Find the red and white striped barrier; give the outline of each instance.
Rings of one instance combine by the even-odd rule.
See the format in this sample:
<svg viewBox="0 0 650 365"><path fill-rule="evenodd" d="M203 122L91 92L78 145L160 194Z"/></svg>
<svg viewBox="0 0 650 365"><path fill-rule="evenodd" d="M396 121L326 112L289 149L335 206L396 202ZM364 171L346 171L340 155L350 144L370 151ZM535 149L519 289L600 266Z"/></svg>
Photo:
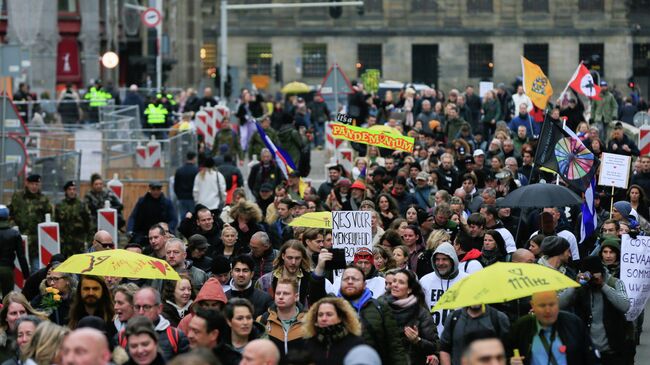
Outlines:
<svg viewBox="0 0 650 365"><path fill-rule="evenodd" d="M118 243L118 215L116 209L111 208L109 201L105 201L104 208L97 210L97 230L103 230L108 232L111 236L114 244Z"/></svg>
<svg viewBox="0 0 650 365"><path fill-rule="evenodd" d="M60 235L59 224L51 221L51 215L46 213L45 222L38 224L38 228L39 264L40 268L45 268L50 261L53 255L60 253Z"/></svg>
<svg viewBox="0 0 650 365"><path fill-rule="evenodd" d="M136 148L136 165L139 167L146 168L151 166L148 166L148 160L147 147L138 145Z"/></svg>
<svg viewBox="0 0 650 365"><path fill-rule="evenodd" d="M352 170L353 166L353 150L350 148L340 148L336 150L339 155L339 163L349 174Z"/></svg>
<svg viewBox="0 0 650 365"><path fill-rule="evenodd" d="M646 125L643 125L639 130L639 140L638 147L639 145L640 155L643 156L650 155L650 126Z"/></svg>
<svg viewBox="0 0 650 365"><path fill-rule="evenodd" d="M336 139L333 137L331 124L332 123L329 122L325 123L326 145L326 149L330 150L334 150L335 148L339 148L343 142L344 141L340 139Z"/></svg>
<svg viewBox="0 0 650 365"><path fill-rule="evenodd" d="M14 261L14 290L20 291L23 289L26 278L23 272L17 257L16 257ZM22 247L24 251L24 254L28 264L28 266L30 262L29 258L28 245L28 236L24 235L21 235L22 241Z"/></svg>
<svg viewBox="0 0 650 365"><path fill-rule="evenodd" d="M152 136L150 141L147 143L148 167L163 167L164 164L162 159L161 146L160 142L156 141L154 136Z"/></svg>
<svg viewBox="0 0 650 365"><path fill-rule="evenodd" d="M195 123L197 130L197 134L203 135L205 144L208 149L212 148L215 136L217 131L216 128L216 123L214 119L213 120L215 113L209 108L205 108L196 113L195 118Z"/></svg>
<svg viewBox="0 0 650 365"><path fill-rule="evenodd" d="M107 183L107 187L112 191L113 191L118 198L120 202L122 202L123 196L123 183L118 179L118 175L117 173L113 175L113 179L112 179Z"/></svg>

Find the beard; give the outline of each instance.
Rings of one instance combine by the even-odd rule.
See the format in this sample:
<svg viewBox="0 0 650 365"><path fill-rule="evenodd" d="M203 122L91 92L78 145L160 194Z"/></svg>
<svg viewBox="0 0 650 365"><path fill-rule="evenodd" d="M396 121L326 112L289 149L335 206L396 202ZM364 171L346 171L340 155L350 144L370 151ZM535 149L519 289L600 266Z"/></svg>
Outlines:
<svg viewBox="0 0 650 365"><path fill-rule="evenodd" d="M350 289L343 291L341 291L342 296L350 300L355 300L361 297L364 291L363 289L359 289L353 288L355 289Z"/></svg>

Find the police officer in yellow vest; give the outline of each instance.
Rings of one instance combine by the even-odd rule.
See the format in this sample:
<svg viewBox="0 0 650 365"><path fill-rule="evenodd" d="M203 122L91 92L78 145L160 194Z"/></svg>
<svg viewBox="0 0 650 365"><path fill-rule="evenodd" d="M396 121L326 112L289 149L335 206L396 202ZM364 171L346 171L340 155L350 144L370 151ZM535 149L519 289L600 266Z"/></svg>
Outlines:
<svg viewBox="0 0 650 365"><path fill-rule="evenodd" d="M88 119L92 122L97 122L99 119L99 112L98 114L99 107L108 105L109 101L112 99L112 95L102 89L102 83L99 79L95 81L93 86L89 88L89 89L84 96L84 99L89 101L88 108L89 113L89 117Z"/></svg>
<svg viewBox="0 0 650 365"><path fill-rule="evenodd" d="M167 128L167 117L169 112L160 98L156 98L154 101L148 104L144 112L147 119L147 128ZM166 137L164 132L154 132L158 140L159 139L163 139Z"/></svg>

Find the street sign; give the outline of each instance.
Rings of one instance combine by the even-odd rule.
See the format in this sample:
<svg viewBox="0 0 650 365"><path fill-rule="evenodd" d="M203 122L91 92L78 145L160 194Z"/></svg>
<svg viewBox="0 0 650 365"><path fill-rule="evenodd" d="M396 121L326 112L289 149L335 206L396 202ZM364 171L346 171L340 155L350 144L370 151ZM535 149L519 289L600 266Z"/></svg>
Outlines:
<svg viewBox="0 0 650 365"><path fill-rule="evenodd" d="M3 124L4 122L4 133L13 135L26 136L29 134L24 122L19 115L17 110L11 99L7 97L7 95L3 93L0 97L0 118L4 117Z"/></svg>
<svg viewBox="0 0 650 365"><path fill-rule="evenodd" d="M353 93L353 90L349 80L341 68L336 64L330 68L324 78L320 88L319 93L323 98L327 104L329 109L333 110L337 113L340 111L336 108L340 105L347 105L347 95Z"/></svg>
<svg viewBox="0 0 650 365"><path fill-rule="evenodd" d="M162 16L160 12L155 8L149 8L141 13L141 18L144 25L150 28L153 28L159 25L162 20Z"/></svg>

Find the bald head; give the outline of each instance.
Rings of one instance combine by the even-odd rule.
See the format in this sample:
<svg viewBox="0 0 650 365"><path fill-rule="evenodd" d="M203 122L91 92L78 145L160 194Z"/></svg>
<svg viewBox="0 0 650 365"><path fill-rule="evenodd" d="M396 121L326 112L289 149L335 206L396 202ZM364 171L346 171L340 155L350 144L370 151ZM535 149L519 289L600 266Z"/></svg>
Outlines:
<svg viewBox="0 0 650 365"><path fill-rule="evenodd" d="M280 354L278 349L270 340L264 339L259 339L250 342L244 349L240 365L277 365L280 360Z"/></svg>
<svg viewBox="0 0 650 365"><path fill-rule="evenodd" d="M104 230L98 230L94 236L93 246L96 251L100 251L107 250L115 248L112 236L111 237L110 233Z"/></svg>
<svg viewBox="0 0 650 365"><path fill-rule="evenodd" d="M82 328L71 332L64 340L62 348L62 363L65 365L105 365L109 363L111 355L106 337L102 332L92 328Z"/></svg>
<svg viewBox="0 0 650 365"><path fill-rule="evenodd" d="M512 262L519 263L533 263L535 262L535 258L534 254L530 251L526 249L522 248L520 248L515 251L512 255Z"/></svg>

